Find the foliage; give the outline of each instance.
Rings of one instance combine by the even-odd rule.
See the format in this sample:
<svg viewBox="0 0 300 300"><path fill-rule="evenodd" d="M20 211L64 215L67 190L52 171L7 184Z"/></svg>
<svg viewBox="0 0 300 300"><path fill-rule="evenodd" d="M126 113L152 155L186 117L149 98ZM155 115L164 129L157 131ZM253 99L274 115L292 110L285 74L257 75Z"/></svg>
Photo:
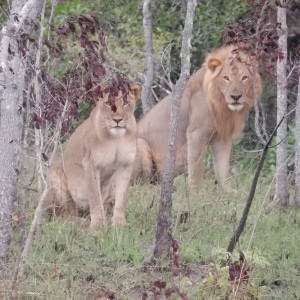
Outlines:
<svg viewBox="0 0 300 300"><path fill-rule="evenodd" d="M129 84L126 79L116 72L107 71L105 51L106 43L106 39L103 31L96 16L93 13L90 17L83 16L70 18L66 23L52 28L52 36L51 40L46 37L43 41L49 55L44 57L45 62L44 66L40 71L40 87L42 96L40 101L36 104L34 98L35 89L33 84L30 88L31 94L33 100L32 103L36 110L32 115L32 119L38 129L42 126L47 126L58 122L62 117L62 131L67 132L72 124L73 118L77 118L78 114L78 107L81 102L94 103L103 97L103 93L109 93L109 100L112 107L115 105L114 100L119 90L126 97ZM67 58L67 64L59 64L60 61L64 62ZM55 72L52 71L55 65Z"/></svg>
<svg viewBox="0 0 300 300"><path fill-rule="evenodd" d="M97 12L97 16L102 27L107 36L107 41L108 59L113 65L115 64L122 72L126 72L132 80L138 80L136 71L141 71L143 66L139 61L141 50L143 46L143 38L142 17L140 1L130 1L124 0L116 2L112 1L109 2L98 0L85 3L75 0L73 1L65 1L56 7L56 22L63 23L70 16L78 16L84 14L89 14L92 12ZM134 64L135 70L130 70Z"/></svg>
<svg viewBox="0 0 300 300"><path fill-rule="evenodd" d="M9 15L8 5L8 1L6 0L0 0L0 5L1 9L0 16L0 28L2 28L2 27L7 20L7 18Z"/></svg>
<svg viewBox="0 0 300 300"><path fill-rule="evenodd" d="M295 145L295 130L294 132L295 127L291 124L289 128L287 139L287 154L289 159L288 164L288 165L292 166L294 162L293 159L296 150ZM273 174L275 172L276 168L276 148L277 144L276 140L273 140L268 156L265 163L266 163L266 168L270 171L269 174Z"/></svg>
<svg viewBox="0 0 300 300"><path fill-rule="evenodd" d="M52 120L59 117L58 112L62 110L66 100L64 96L68 95L70 105L62 125L65 131L70 128L74 116L80 115L85 119L91 106L82 103L81 99L95 97L96 85L106 81L105 76L101 79L99 74L91 80L89 69L98 69L97 73L116 73L133 81L143 81L143 74L145 66L145 58L143 53L144 41L142 22L142 6L139 0L132 1L124 0L118 2L98 0L86 3L78 0L67 0L59 3L55 8L55 17L51 24L51 31L46 27L46 37L44 43L48 49L44 49L42 54L43 60L42 78L45 82L42 107L37 107L33 115L33 120L39 128L43 119ZM156 73L155 85L163 88L155 90L159 98L164 95L163 89L171 90L171 86L166 83L165 77L170 75L173 81L177 79L179 68L179 50L181 32L183 27L184 14L181 3L168 0L153 3L153 38L155 55ZM222 37L222 31L227 22L231 22L248 8L243 1L232 1L230 5L224 5L221 0L214 3L209 0L201 2L197 9L194 29L192 65L198 66L202 63L204 54L213 47L221 43ZM77 25L73 28L79 30L76 34L69 29L69 24L92 14L91 20L98 20L97 29L100 43L96 46L97 38L90 32L85 38L91 39L94 50L85 51L87 46L83 42L83 28ZM50 4L48 3L46 13L49 17ZM83 120L73 122L75 126ZM75 88L79 84L85 88ZM41 115L40 110L48 112ZM90 92L85 89L89 86ZM204 29L209 27L209 31ZM76 76L77 80L72 80Z"/></svg>
<svg viewBox="0 0 300 300"><path fill-rule="evenodd" d="M101 24L107 36L107 45L109 56L111 63L117 63L119 70L127 74L131 80L141 81L143 72L145 67L145 60L143 52L144 40L142 21L142 5L141 1L135 0L134 1L122 0L117 2L98 0L85 3L78 0L69 0L62 3L56 7L56 22L66 22L68 16L86 14L93 12L97 12ZM153 1L153 39L155 56L156 72L156 85L169 89L169 86L165 87L163 80L166 72L170 72L173 81L178 78L180 67L179 63L180 43L181 32L182 32L185 13L181 2L168 0L158 1ZM195 15L192 48L192 66L196 69L202 64L205 53L222 43L222 36L223 30L227 25L232 23L250 8L245 1L237 0L231 1L229 5L221 1L204 0L198 5Z"/></svg>
<svg viewBox="0 0 300 300"><path fill-rule="evenodd" d="M203 63L204 55L217 46L220 46L223 42L224 29L234 24L236 20L242 17L250 8L246 1L231 1L226 3L220 0L214 1L207 0L201 2L197 9L195 24L195 31L193 41L193 49L195 54L193 57L192 65L197 66Z"/></svg>
<svg viewBox="0 0 300 300"><path fill-rule="evenodd" d="M257 166L259 156L261 152L261 147L257 147L249 146L253 149L250 152L246 150L246 142L243 142L234 150L235 156L239 162L234 165L233 173L239 174L240 177L243 173L246 177L248 171ZM276 139L273 139L270 146L265 162L264 167L264 171L261 175L261 180L271 180L275 174L276 166L276 148L277 144ZM292 122L289 124L289 128L287 138L287 146L288 162L289 168L293 171L294 157L296 149L295 146L295 128Z"/></svg>

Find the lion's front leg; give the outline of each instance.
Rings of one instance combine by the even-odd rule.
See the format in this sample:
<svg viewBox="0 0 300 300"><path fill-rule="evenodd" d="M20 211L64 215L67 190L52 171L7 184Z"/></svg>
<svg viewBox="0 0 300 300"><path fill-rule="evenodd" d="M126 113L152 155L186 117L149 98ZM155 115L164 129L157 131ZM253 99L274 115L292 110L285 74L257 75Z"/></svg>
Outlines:
<svg viewBox="0 0 300 300"><path fill-rule="evenodd" d="M145 139L141 138L137 138L137 152L134 165L133 173L133 177L136 178L140 177L144 180L149 181L151 180L153 175L154 175L152 171L152 156L151 149L148 143Z"/></svg>
<svg viewBox="0 0 300 300"><path fill-rule="evenodd" d="M106 227L107 223L106 218L104 207L103 198L101 192L100 170L95 165L90 157L91 156L87 156L83 159L84 173L84 178L87 182L88 190L88 196L90 215L91 220L90 227L93 229L97 229L101 227Z"/></svg>
<svg viewBox="0 0 300 300"><path fill-rule="evenodd" d="M230 190L230 187L228 185L227 179L229 178L230 168L229 166L231 149L232 145L232 139L230 138L225 140L216 138L212 141L211 145L212 155L213 155L214 167L217 179L219 183L225 191L226 190Z"/></svg>
<svg viewBox="0 0 300 300"><path fill-rule="evenodd" d="M198 189L201 184L203 180L204 174L204 160L205 150L207 146L207 142L203 133L199 130L196 130L190 133L188 131L187 136L188 168L188 177L189 185L191 189Z"/></svg>
<svg viewBox="0 0 300 300"><path fill-rule="evenodd" d="M112 222L113 225L119 224L124 225L126 225L126 220L125 215L127 200L127 192L129 185L131 177L132 171L132 167L128 167L117 170L115 174L114 173L115 187L114 191L115 193L115 203L113 211Z"/></svg>

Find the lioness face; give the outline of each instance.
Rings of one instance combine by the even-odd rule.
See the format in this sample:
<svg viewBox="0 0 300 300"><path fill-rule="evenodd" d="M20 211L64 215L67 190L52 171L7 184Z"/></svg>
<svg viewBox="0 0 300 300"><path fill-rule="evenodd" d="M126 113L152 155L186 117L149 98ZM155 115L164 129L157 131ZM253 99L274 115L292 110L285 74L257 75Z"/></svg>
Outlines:
<svg viewBox="0 0 300 300"><path fill-rule="evenodd" d="M102 112L104 127L108 129L109 133L113 135L124 135L126 131L128 121L133 117L136 102L140 96L141 90L140 85L132 84L127 94L122 94L121 92L116 96L112 97L109 93L105 94L103 99L100 104L100 108Z"/></svg>
<svg viewBox="0 0 300 300"><path fill-rule="evenodd" d="M134 102L129 100L125 101L124 101L122 96L119 92L119 95L115 98L114 105L113 105L108 101L104 101L105 125L109 130L112 135L123 135L126 131L126 127L128 120L129 117L133 115L135 104Z"/></svg>
<svg viewBox="0 0 300 300"><path fill-rule="evenodd" d="M217 69L215 65L214 72L218 72L218 75L214 78L217 82L216 86L217 86L220 92L223 96L225 102L230 110L235 111L240 111L244 109L248 110L254 105L253 94L253 76L246 64L242 62L235 58L229 58L222 65L221 61Z"/></svg>

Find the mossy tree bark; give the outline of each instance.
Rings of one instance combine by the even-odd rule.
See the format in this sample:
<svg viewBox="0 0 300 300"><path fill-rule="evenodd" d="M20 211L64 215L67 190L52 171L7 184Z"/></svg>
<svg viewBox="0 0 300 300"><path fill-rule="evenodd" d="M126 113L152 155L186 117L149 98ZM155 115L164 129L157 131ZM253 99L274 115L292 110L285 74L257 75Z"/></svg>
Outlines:
<svg viewBox="0 0 300 300"><path fill-rule="evenodd" d="M8 253L11 237L11 220L14 206L17 201L18 156L21 142L22 122L22 106L25 83L27 52L27 45L28 41L26 39L34 28L36 24L35 22L41 11L42 4L43 0L13 0L10 13L9 19L2 31L0 50L0 154L0 235L0 263L5 263L8 259Z"/></svg>

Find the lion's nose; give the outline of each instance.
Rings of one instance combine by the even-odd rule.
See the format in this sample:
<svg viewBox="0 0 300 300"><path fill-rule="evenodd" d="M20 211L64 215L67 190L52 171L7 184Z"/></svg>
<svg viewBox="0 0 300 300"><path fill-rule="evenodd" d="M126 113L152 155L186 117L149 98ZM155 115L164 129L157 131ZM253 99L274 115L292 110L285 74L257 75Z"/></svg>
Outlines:
<svg viewBox="0 0 300 300"><path fill-rule="evenodd" d="M242 94L237 94L239 95L234 94L232 94L230 95L233 100L238 101L242 96Z"/></svg>
<svg viewBox="0 0 300 300"><path fill-rule="evenodd" d="M124 119L121 118L117 118L119 119L113 119L113 121L115 121L118 126L119 123L120 122Z"/></svg>

